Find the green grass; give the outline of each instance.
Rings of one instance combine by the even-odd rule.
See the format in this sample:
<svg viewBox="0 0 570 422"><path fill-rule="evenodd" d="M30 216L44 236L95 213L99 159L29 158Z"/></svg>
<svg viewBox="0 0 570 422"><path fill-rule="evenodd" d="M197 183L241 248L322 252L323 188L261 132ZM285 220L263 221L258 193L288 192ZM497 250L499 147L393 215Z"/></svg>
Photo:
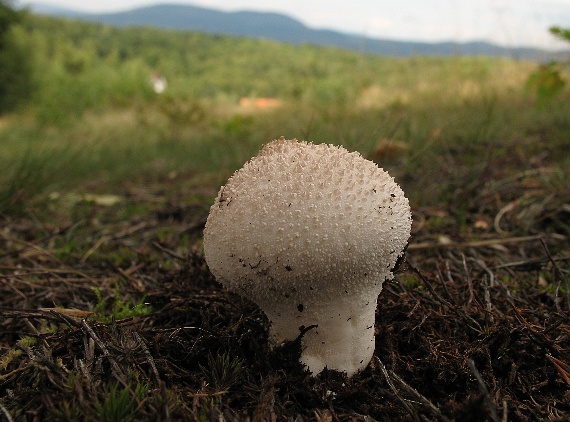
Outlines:
<svg viewBox="0 0 570 422"><path fill-rule="evenodd" d="M537 109L523 94L506 98L473 100L459 107L440 98L420 104L391 106L375 110L359 110L352 104L335 105L327 108L300 103L287 106L281 110L252 116L237 114L215 117L216 105L206 111L209 121L196 128L173 121L163 125L159 121L165 117L151 103L137 117L132 110L114 109L96 114L85 114L74 126L22 133L17 117L0 134L0 140L6 153L0 157L0 165L8 170L1 175L0 209L17 209L40 194L61 189L83 189L87 185L99 192L111 191L124 180L131 178L160 178L172 173L210 174L220 182L256 152L262 144L281 135L314 141L341 144L367 155L381 139L389 138L405 143L408 147L392 170L397 173L406 173L421 181L414 198L421 203L429 203L433 194L436 202L446 190L426 183L444 170L455 180L476 179L490 161L512 153L522 160L547 149L553 160L552 164L567 167L570 163L564 150L570 131L568 101L558 100L549 110ZM156 124L146 122L157 119Z"/></svg>
<svg viewBox="0 0 570 422"><path fill-rule="evenodd" d="M216 354L215 357L212 353L208 353L207 366L200 365L200 368L209 387L214 389L215 391L220 392L228 389L239 380L239 378L244 369L243 367L244 363L243 360L237 357L234 357L228 352L220 354Z"/></svg>
<svg viewBox="0 0 570 422"><path fill-rule="evenodd" d="M97 298L97 303L93 309L96 319L101 321L106 322L150 314L152 312L152 308L145 303L145 297L136 302L121 297L120 285L117 283L114 294L109 314L108 312L107 301L104 297L100 289L94 287L93 290Z"/></svg>
<svg viewBox="0 0 570 422"><path fill-rule="evenodd" d="M109 389L103 401L97 401L95 408L98 419L103 422L118 422L134 420L135 415L138 403L143 399L150 387L147 385L138 384L132 389L128 387L125 388L116 383L109 388Z"/></svg>

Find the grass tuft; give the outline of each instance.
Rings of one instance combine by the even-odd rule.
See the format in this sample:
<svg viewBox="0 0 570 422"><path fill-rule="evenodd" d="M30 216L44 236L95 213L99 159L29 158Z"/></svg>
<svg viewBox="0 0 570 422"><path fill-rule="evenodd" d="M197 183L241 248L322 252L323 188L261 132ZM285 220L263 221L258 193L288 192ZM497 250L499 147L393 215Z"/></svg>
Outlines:
<svg viewBox="0 0 570 422"><path fill-rule="evenodd" d="M217 392L229 390L233 385L239 382L241 376L244 371L244 361L240 358L234 356L229 352L224 352L215 354L209 353L208 355L207 366L200 365L200 369L206 380L207 384L213 388Z"/></svg>
<svg viewBox="0 0 570 422"><path fill-rule="evenodd" d="M152 313L152 307L145 303L145 297L135 302L129 299L123 299L121 293L120 284L116 283L112 301L111 310L110 315L107 311L107 300L100 289L96 287L91 288L97 297L97 303L93 310L97 320L105 322L146 315Z"/></svg>
<svg viewBox="0 0 570 422"><path fill-rule="evenodd" d="M95 408L98 420L102 422L124 422L136 420L136 412L138 404L143 400L149 388L148 385L138 384L133 388L121 386L119 382L111 385L107 391L103 394L103 398L99 400L95 403Z"/></svg>

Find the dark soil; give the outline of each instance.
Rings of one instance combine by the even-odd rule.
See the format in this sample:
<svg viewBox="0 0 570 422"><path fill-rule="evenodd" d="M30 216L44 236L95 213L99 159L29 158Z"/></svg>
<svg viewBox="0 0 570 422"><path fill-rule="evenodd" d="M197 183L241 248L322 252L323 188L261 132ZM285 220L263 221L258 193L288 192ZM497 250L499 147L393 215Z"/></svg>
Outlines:
<svg viewBox="0 0 570 422"><path fill-rule="evenodd" d="M105 206L87 202L43 204L41 215L1 216L0 245L0 421L99 420L204 420L303 421L371 420L504 421L570 420L570 287L568 283L570 252L566 228L570 213L562 200L537 210L529 218L520 206L505 208L513 189L536 191L537 186L525 186L521 177L509 191L480 188L459 216L457 207L414 208L413 238L393 281L386 283L378 301L376 354L367 369L350 379L331 370L311 378L298 363L298 341L270 351L267 340L267 319L253 303L223 291L208 271L201 252L201 233L208 210L207 204L216 191L193 192L194 202L185 201L189 193L165 194L160 188L125 188L119 205Z"/></svg>

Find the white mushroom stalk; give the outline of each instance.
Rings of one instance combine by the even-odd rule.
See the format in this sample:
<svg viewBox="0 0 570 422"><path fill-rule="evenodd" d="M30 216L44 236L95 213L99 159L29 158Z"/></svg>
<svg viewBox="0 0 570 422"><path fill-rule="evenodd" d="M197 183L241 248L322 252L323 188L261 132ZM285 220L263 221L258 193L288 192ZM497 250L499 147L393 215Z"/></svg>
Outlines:
<svg viewBox="0 0 570 422"><path fill-rule="evenodd" d="M392 277L392 269L408 241L411 227L411 214L408 201L401 189L385 171L359 154L340 147L322 144L318 145L281 138L264 146L260 152L233 175L221 189L210 211L204 233L204 252L210 270L224 287L253 301L265 312L271 322L270 335L275 345L297 338L303 328L315 326L303 335L301 361L315 376L325 368L346 372L350 376L365 368L371 360L375 347L374 328L377 299L384 281Z"/></svg>

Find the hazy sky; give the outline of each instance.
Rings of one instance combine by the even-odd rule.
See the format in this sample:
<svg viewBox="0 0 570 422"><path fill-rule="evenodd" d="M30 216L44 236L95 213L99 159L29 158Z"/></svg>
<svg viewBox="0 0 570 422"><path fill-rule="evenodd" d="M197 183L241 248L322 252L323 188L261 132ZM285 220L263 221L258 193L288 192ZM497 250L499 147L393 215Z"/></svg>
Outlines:
<svg viewBox="0 0 570 422"><path fill-rule="evenodd" d="M476 39L489 40L506 47L524 45L551 48L567 48L568 44L557 40L547 32L551 25L570 26L570 0L360 0L337 1L329 0L129 0L31 0L36 3L42 3L85 11L99 12L124 10L139 6L160 3L172 3L189 4L226 10L247 10L270 11L284 13L301 21L308 26L316 28L328 28L375 37L410 40L437 41L441 40L464 41ZM23 4L31 2L22 0Z"/></svg>

